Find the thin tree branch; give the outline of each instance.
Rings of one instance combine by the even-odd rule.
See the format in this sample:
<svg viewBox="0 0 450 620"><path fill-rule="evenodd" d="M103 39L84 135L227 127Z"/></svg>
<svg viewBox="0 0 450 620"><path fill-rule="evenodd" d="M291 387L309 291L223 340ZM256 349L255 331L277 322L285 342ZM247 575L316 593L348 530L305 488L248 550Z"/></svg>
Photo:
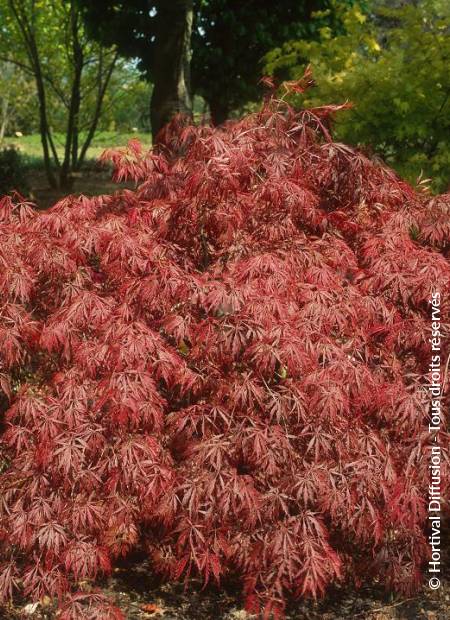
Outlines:
<svg viewBox="0 0 450 620"><path fill-rule="evenodd" d="M96 106L91 125L77 161L77 168L78 170L85 158L87 150L89 147L95 134L100 117L104 97L112 75L116 63L119 56L118 52L116 51L107 71L102 85L101 80L99 84L99 89ZM102 76L102 68L100 62L99 71L99 75Z"/></svg>

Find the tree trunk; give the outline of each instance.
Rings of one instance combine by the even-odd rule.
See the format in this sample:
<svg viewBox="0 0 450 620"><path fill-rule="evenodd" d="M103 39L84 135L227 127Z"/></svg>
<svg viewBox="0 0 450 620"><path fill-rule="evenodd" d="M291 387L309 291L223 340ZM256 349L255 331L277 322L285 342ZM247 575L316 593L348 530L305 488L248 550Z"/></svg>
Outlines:
<svg viewBox="0 0 450 620"><path fill-rule="evenodd" d="M0 135L0 143L3 141L9 121L9 93L7 93L2 100L2 112L1 116Z"/></svg>
<svg viewBox="0 0 450 620"><path fill-rule="evenodd" d="M223 124L228 118L230 110L226 99L213 99L208 101L210 109L211 119L213 125L216 126Z"/></svg>
<svg viewBox="0 0 450 620"><path fill-rule="evenodd" d="M190 85L191 38L193 15L193 0L173 0L169 2L165 0L159 0L157 4L155 52L154 63L154 87L151 100L151 118L153 141L157 142L158 133L176 114L181 113L192 115L192 109Z"/></svg>
<svg viewBox="0 0 450 620"><path fill-rule="evenodd" d="M72 54L73 73L72 82L70 103L68 113L64 158L60 170L60 189L71 190L73 185L73 178L71 174L73 166L73 159L76 161L78 153L78 124L81 101L81 83L84 61L84 56L82 47L79 38L79 15L77 10L73 1L70 4L70 22Z"/></svg>
<svg viewBox="0 0 450 620"><path fill-rule="evenodd" d="M41 142L43 150L45 171L49 183L52 188L57 188L57 182L52 170L51 159L49 147L49 142L51 144L49 133L49 129L47 117L47 113L45 89L39 64L35 70L35 77L37 90L39 109L39 123Z"/></svg>
<svg viewBox="0 0 450 620"><path fill-rule="evenodd" d="M57 182L52 170L50 150L51 148L56 162L58 161L57 154L50 133L47 114L46 94L40 59L39 51L37 45L33 24L29 22L23 3L12 0L9 0L9 6L13 14L17 24L21 32L36 84L39 113L39 122L40 134L44 158L44 166L49 183L52 188L57 187Z"/></svg>

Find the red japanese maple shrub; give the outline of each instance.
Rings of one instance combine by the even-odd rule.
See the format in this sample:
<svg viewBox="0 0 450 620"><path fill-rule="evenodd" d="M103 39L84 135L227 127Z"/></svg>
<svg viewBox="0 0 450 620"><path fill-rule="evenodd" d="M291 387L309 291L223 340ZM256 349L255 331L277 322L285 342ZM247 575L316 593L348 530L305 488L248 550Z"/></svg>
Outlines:
<svg viewBox="0 0 450 620"><path fill-rule="evenodd" d="M4 414L0 483L1 595L5 601L18 589L34 601L45 595L60 597L63 619L120 617L97 592L77 592L77 583L108 574L115 560L137 546L147 548L155 570L173 579L199 574L207 582L233 573L241 578L248 611L282 616L287 595L324 595L327 585L338 580L358 581L361 574L404 592L418 587L427 557L426 510L428 479L428 395L430 295L439 290L443 335L448 334L450 287L450 194L433 198L415 191L391 171L347 146L333 143L328 129L333 107L297 112L272 97L260 112L220 128L192 127L176 121L165 131L165 147L145 154L135 140L124 150L109 153L118 179L135 180L136 188L101 197L68 196L44 213L17 197L3 197L0 206L0 381ZM443 489L447 483L447 453L442 454ZM448 435L440 432L440 446L448 446Z"/></svg>

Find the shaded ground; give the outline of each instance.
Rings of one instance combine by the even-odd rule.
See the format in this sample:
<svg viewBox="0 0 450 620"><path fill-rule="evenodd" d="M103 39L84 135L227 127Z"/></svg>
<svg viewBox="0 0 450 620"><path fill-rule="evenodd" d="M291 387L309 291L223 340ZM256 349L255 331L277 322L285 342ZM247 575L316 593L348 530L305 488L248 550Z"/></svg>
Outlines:
<svg viewBox="0 0 450 620"><path fill-rule="evenodd" d="M106 589L125 612L126 619L141 620L160 617L169 620L244 620L251 617L243 611L239 588L230 584L227 588L220 591L216 588L210 587L202 591L200 583L193 584L189 590L185 591L183 584L159 584L152 579L145 564L139 566L119 568L109 581ZM326 598L316 604L312 601L292 602L288 607L287 620L346 620L350 619L391 620L450 620L450 588L442 586L440 590L434 592L426 588L415 599L392 599L382 588L366 587L358 591L346 589L331 589ZM154 604L157 608L153 614L145 611L145 604Z"/></svg>
<svg viewBox="0 0 450 620"><path fill-rule="evenodd" d="M125 146L130 139L138 139L146 149L151 146L151 139L149 134L142 132L124 132L104 131L98 132L87 152L87 156L82 172L76 176L73 188L70 193L82 193L88 195L94 195L111 193L119 188L111 180L111 171L96 162L106 148ZM30 190L31 197L40 209L46 209L69 192L65 191L50 189L44 170L41 141L38 133L19 137L6 137L0 148L9 147L15 147L24 158L28 188L17 188L21 191ZM56 147L59 157L63 157L65 135L55 134ZM127 184L121 185L127 187Z"/></svg>
<svg viewBox="0 0 450 620"><path fill-rule="evenodd" d="M202 591L200 582L193 581L187 590L181 583L163 584L152 575L146 562L123 562L102 585L102 590L122 609L127 620L242 620L253 618L243 610L238 585L229 583L221 590L211 586ZM395 598L376 587L363 587L359 590L344 588L331 588L326 598L316 603L312 601L290 602L286 620L450 620L450 591L448 578L438 591L432 591L427 587L414 598ZM53 620L57 618L51 604L34 606L26 605L9 606L0 613L0 620L17 620L27 618L38 620ZM79 584L87 588L87 584Z"/></svg>
<svg viewBox="0 0 450 620"><path fill-rule="evenodd" d="M125 183L120 184L114 183L111 179L111 170L96 164L93 164L85 169L75 178L73 187L70 193L91 195L110 194L122 187L133 187L133 185ZM67 194L68 192L50 188L44 172L38 169L31 169L28 173L27 177L30 190L30 196L39 209L47 209Z"/></svg>

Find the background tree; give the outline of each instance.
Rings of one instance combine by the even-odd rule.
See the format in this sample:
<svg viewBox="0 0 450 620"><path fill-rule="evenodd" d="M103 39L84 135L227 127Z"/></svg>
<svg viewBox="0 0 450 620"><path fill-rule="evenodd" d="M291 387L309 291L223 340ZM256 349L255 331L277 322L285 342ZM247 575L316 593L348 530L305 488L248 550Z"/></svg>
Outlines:
<svg viewBox="0 0 450 620"><path fill-rule="evenodd" d="M193 18L193 0L173 0L168 3L163 0L157 3L157 10L155 18L155 47L153 71L154 85L151 101L151 122L153 135L155 139L162 127L177 113L192 115L192 102L190 78L191 50L191 38Z"/></svg>
<svg viewBox="0 0 450 620"><path fill-rule="evenodd" d="M87 39L77 4L73 1L27 0L4 0L0 5L0 17L2 24L1 60L13 64L34 77L39 115L39 127L46 173L51 186L71 187L72 173L80 169L98 125L103 102L118 56L115 48L107 49ZM64 154L58 154L54 131L52 110L56 102L64 109L65 125Z"/></svg>
<svg viewBox="0 0 450 620"><path fill-rule="evenodd" d="M258 82L262 69L262 59L265 53L290 38L299 37L307 39L318 35L319 28L326 23L333 31L337 27L336 12L330 0L281 0L277 3L257 0L193 0L192 58L192 92L200 95L208 102L213 121L217 124L227 119L231 111L250 100L259 98ZM99 0L93 3L88 0L79 0L90 32L107 45L117 45L121 54L139 59L139 67L155 86L152 108L155 121L166 113L159 110L165 99L178 102L168 106L176 111L185 110L189 103L187 79L188 49L177 41L186 42L189 20L185 2L170 3L147 0ZM312 12L319 9L327 9L318 20L311 21ZM176 70L180 71L179 80L171 78ZM183 86L178 95L175 86L177 82ZM348 6L353 4L352 0L346 0L342 4ZM184 61L179 58L180 50L184 50Z"/></svg>
<svg viewBox="0 0 450 620"><path fill-rule="evenodd" d="M112 75L109 87L106 92L97 132L105 131L110 132L129 132L137 129L149 133L151 128L148 102L152 94L153 85L142 79L141 75L134 63L125 60L119 59ZM101 141L101 136L97 133L97 138Z"/></svg>
<svg viewBox="0 0 450 620"><path fill-rule="evenodd" d="M139 68L154 84L150 107L150 113L152 120L152 130L154 141L163 124L178 112L192 114L192 105L190 78L191 46L190 44L194 13L192 0L176 0L169 3L162 1L133 0L129 2L113 2L101 0L93 4L87 0L78 0L78 4L82 9L88 29L93 37L108 46L116 46L124 57L139 59Z"/></svg>
<svg viewBox="0 0 450 620"><path fill-rule="evenodd" d="M350 100L354 107L338 118L336 127L338 139L356 145L364 145L382 157L402 175L413 181L421 174L432 178L432 187L438 191L448 187L450 180L450 75L448 68L450 57L450 4L444 0L425 0L421 3L411 2L396 6L396 2L372 2L372 10L366 14L357 7L344 11L341 18L346 32L336 35L327 27L321 28L319 41L294 40L269 53L266 58L266 68L269 73L293 79L302 73L306 64L311 62L318 87L303 96L296 95L302 105L319 105L328 101L339 102Z"/></svg>
<svg viewBox="0 0 450 620"><path fill-rule="evenodd" d="M0 61L0 145L9 132L22 131L21 121L26 119L30 122L30 110L33 106L34 95L30 76L25 73L15 65Z"/></svg>
<svg viewBox="0 0 450 620"><path fill-rule="evenodd" d="M263 71L263 57L270 50L288 40L295 38L306 40L314 39L322 26L327 25L332 31L339 30L340 26L335 9L329 0L282 0L278 2L254 0L205 0L200 3L196 15L196 27L193 33L193 61L192 70L194 91L202 95L208 102L214 124L220 124L228 118L231 112L249 101L259 100L261 94L258 83ZM312 20L312 13L323 8L320 19ZM353 3L349 0L340 3L347 7Z"/></svg>

